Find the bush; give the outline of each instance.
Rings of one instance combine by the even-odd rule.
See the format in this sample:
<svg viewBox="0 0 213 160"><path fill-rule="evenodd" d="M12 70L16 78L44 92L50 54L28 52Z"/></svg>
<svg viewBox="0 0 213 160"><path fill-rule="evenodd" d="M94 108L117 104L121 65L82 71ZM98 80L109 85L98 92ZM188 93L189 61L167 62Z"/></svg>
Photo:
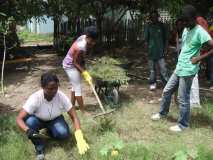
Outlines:
<svg viewBox="0 0 213 160"><path fill-rule="evenodd" d="M98 80L105 81L108 83L112 83L127 84L129 80L129 76L128 78L126 71L122 68L117 65L122 63L118 60L108 57L102 57L92 66L90 70L92 77L93 77Z"/></svg>

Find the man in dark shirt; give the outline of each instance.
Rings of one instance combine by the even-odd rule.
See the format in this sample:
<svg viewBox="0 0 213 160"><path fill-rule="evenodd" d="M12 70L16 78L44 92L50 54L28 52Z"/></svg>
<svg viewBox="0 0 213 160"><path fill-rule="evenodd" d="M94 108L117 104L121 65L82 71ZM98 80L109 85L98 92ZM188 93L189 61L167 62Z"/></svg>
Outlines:
<svg viewBox="0 0 213 160"><path fill-rule="evenodd" d="M159 19L159 15L157 11L153 11L150 15L151 23L146 25L145 28L144 34L145 44L148 49L149 66L150 74L149 82L150 86L150 90L155 90L156 88L156 68L157 64L158 64L160 68L160 72L163 83L164 83L165 85L168 80L169 79L165 62L164 58L166 50L167 50L168 38L168 31L164 24L157 19Z"/></svg>

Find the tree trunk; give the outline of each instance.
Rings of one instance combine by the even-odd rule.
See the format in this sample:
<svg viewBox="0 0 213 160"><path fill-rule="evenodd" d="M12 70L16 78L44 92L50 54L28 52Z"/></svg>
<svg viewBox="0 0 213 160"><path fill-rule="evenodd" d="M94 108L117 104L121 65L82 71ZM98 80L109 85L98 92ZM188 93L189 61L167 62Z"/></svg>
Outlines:
<svg viewBox="0 0 213 160"><path fill-rule="evenodd" d="M101 15L96 15L97 23L97 28L99 32L99 40L101 44L102 42L103 37L102 32L102 26L103 16Z"/></svg>
<svg viewBox="0 0 213 160"><path fill-rule="evenodd" d="M6 46L5 33L3 37L4 43L4 52L2 66L1 79L1 89L4 96L4 70L6 55Z"/></svg>
<svg viewBox="0 0 213 160"><path fill-rule="evenodd" d="M58 51L59 47L59 21L57 17L55 17L54 20L54 46Z"/></svg>

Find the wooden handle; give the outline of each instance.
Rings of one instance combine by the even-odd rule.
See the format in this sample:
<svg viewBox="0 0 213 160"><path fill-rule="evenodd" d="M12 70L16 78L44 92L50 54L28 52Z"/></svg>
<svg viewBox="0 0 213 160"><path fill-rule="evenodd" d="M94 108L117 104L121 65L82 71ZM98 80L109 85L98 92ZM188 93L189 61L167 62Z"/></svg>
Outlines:
<svg viewBox="0 0 213 160"><path fill-rule="evenodd" d="M97 93L92 83L89 83L91 88L92 88L93 92L94 93L97 100L99 104L99 106L104 114L106 112L103 106Z"/></svg>

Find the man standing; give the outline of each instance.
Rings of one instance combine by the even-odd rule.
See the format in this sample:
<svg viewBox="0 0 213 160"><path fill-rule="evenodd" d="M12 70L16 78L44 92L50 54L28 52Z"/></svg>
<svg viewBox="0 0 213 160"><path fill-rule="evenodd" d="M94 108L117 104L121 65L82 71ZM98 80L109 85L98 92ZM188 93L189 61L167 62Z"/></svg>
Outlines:
<svg viewBox="0 0 213 160"><path fill-rule="evenodd" d="M201 57L199 56L202 45L207 44L213 48L213 41L207 31L200 26L196 24L196 19L197 13L194 7L190 5L185 5L182 10L182 16L185 26L182 36L182 48L178 60L175 71L170 78L163 91L162 99L160 108L160 112L151 116L152 120L158 120L167 115L168 114L172 95L178 87L179 106L180 110L178 124L174 126L170 127L170 131L179 132L184 129L189 127L190 107L190 92L193 78L197 74L199 69L199 65L198 61L204 58L204 56ZM213 50L210 50L206 55L206 56L213 53Z"/></svg>
<svg viewBox="0 0 213 160"><path fill-rule="evenodd" d="M156 70L157 64L159 65L160 69L161 79L165 85L169 78L168 75L164 58L165 54L166 50L167 52L168 42L168 31L164 24L163 23L159 21L159 15L157 11L152 11L150 14L151 23L146 25L145 28L144 33L145 45L148 50L148 56L149 60L148 62L149 64L150 76L149 78L150 90L155 90L157 86L156 79Z"/></svg>

